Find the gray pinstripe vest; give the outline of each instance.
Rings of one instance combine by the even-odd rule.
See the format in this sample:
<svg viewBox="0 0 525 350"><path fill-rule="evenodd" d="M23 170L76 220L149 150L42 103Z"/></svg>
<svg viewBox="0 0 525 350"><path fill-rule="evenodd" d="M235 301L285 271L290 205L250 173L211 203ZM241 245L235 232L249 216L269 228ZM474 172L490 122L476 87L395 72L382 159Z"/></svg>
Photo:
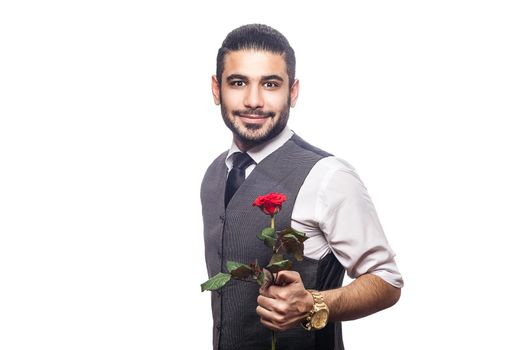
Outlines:
<svg viewBox="0 0 525 350"><path fill-rule="evenodd" d="M291 226L291 215L298 192L311 169L318 161L329 154L308 144L295 135L280 148L261 161L243 183L232 198L226 211L224 207L224 195L227 170L225 163L227 152L220 155L209 167L202 182L201 195L204 228L205 254L208 273L210 277L221 271L226 272L226 260L235 261L248 264L257 259L260 265L265 266L271 258L271 250L255 237L262 229L269 226L270 218L251 205L256 197L271 192L282 192L288 197L282 209L276 217L276 229L284 229ZM256 312L259 285L255 283L232 280L219 291L212 292L213 336L213 350L268 350L271 346L271 331L262 325ZM330 322L322 331L307 332L299 327L277 334L277 349L282 350L318 350L325 349L344 350L340 322ZM319 261L306 258L301 262L293 261L292 269L299 272L306 288L324 290L341 286L344 275L344 269L331 253Z"/></svg>

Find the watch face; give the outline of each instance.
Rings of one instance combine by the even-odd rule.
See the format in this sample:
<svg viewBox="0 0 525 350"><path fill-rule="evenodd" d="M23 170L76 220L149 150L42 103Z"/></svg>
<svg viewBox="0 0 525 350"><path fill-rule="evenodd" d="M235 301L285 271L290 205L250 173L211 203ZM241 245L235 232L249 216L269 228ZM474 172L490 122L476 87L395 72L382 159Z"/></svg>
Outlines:
<svg viewBox="0 0 525 350"><path fill-rule="evenodd" d="M311 323L312 327L315 329L319 329L323 328L326 324L328 320L328 312L326 309L322 309L318 311L312 316Z"/></svg>

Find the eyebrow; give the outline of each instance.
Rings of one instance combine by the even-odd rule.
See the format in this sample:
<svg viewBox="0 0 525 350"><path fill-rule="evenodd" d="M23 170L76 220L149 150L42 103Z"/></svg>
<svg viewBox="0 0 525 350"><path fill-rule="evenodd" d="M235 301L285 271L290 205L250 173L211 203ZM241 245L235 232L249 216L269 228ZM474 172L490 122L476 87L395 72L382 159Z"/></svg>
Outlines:
<svg viewBox="0 0 525 350"><path fill-rule="evenodd" d="M263 75L262 80L277 80L281 82L284 82L284 80L281 76L277 75L267 75L269 76L264 76Z"/></svg>
<svg viewBox="0 0 525 350"><path fill-rule="evenodd" d="M245 80L249 80L247 76L239 74L232 74L228 76L226 80L229 82L233 80L238 80L236 79ZM281 82L284 82L284 80L281 76L277 75L269 75L265 76L262 76L262 79L260 79L264 81L271 80L277 80Z"/></svg>
<svg viewBox="0 0 525 350"><path fill-rule="evenodd" d="M234 80L238 79L243 80L248 80L248 77L244 75L238 74L232 74L228 76L227 79L228 82Z"/></svg>

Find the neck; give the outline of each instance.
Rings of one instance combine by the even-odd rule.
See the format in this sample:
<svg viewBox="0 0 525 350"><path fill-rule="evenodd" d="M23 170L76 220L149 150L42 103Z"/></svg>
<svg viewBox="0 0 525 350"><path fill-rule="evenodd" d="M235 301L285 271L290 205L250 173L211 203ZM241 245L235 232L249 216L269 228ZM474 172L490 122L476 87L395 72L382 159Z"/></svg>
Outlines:
<svg viewBox="0 0 525 350"><path fill-rule="evenodd" d="M258 143L254 142L244 141L244 142L234 137L234 142L236 145L242 152L246 152L252 148L258 145Z"/></svg>

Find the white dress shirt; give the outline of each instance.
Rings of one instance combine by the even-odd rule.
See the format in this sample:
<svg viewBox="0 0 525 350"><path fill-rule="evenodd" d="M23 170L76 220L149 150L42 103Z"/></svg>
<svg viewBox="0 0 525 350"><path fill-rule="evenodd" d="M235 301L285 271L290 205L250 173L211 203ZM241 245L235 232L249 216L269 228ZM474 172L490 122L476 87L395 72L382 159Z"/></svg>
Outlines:
<svg viewBox="0 0 525 350"><path fill-rule="evenodd" d="M304 243L304 256L317 260L332 252L352 279L366 273L372 273L392 285L399 288L403 287L403 280L394 259L395 255L388 243L368 192L353 167L344 160L331 156L322 159L315 164L306 178L297 196L291 218L293 228L306 234L309 238ZM287 126L281 133L266 143L256 146L247 152L256 164L250 165L246 170L247 178L257 164L280 147L292 137L293 133ZM241 150L233 142L226 159L226 166L231 169L233 161L231 155Z"/></svg>

